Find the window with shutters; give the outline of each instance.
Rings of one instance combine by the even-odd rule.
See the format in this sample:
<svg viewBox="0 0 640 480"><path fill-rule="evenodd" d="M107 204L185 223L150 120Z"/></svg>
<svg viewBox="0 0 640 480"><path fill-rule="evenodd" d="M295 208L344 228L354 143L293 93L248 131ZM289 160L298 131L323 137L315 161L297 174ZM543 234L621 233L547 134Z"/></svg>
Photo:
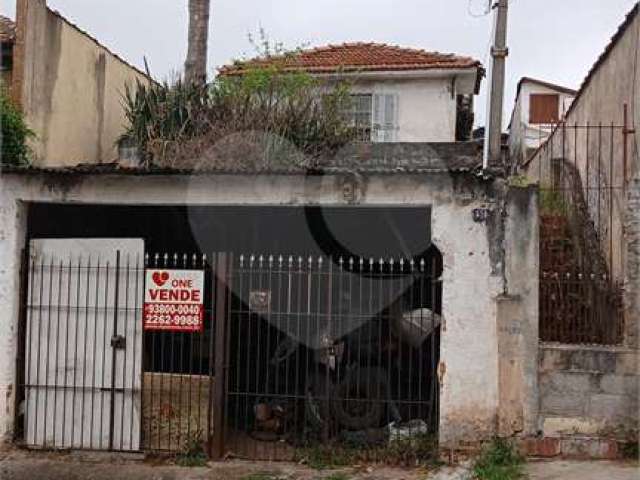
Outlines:
<svg viewBox="0 0 640 480"><path fill-rule="evenodd" d="M548 124L557 123L559 119L559 95L555 94L530 94L530 102L529 123L534 124Z"/></svg>
<svg viewBox="0 0 640 480"><path fill-rule="evenodd" d="M396 94L350 94L351 101L345 113L346 117L350 123L357 131L357 139L362 142L392 142L396 140L397 124L397 116L398 102Z"/></svg>
<svg viewBox="0 0 640 480"><path fill-rule="evenodd" d="M373 124L372 141L377 142L395 142L397 137L398 124L397 120L398 114L398 94L374 94L373 117Z"/></svg>
<svg viewBox="0 0 640 480"><path fill-rule="evenodd" d="M350 100L347 110L345 114L348 121L357 131L357 140L364 142L369 142L372 138L372 126L373 122L372 118L373 102L373 94L354 94L350 96Z"/></svg>

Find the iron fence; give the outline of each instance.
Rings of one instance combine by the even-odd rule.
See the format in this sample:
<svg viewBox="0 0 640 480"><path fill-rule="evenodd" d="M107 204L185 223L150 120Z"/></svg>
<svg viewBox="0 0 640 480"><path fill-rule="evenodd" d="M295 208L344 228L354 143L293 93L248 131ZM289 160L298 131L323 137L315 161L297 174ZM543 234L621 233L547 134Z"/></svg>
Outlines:
<svg viewBox="0 0 640 480"><path fill-rule="evenodd" d="M407 457L418 448L434 453L438 413L438 383L436 368L438 363L441 302L441 287L435 259L396 260L313 257L257 256L236 256L229 267L231 291L227 320L229 348L226 405L225 446L234 456L267 459L302 459L323 454L329 457L346 450L371 457L388 455L390 446L405 441Z"/></svg>
<svg viewBox="0 0 640 480"><path fill-rule="evenodd" d="M29 260L25 255L23 277L29 284L23 286L23 316L21 320L22 346L20 350L16 420L17 429L26 445L43 448L109 450L139 450L139 409L135 395L141 389L140 378L134 374L140 368L141 352L139 345L142 333L136 321L142 287L141 266L128 256L123 257L117 252L110 260L91 258L72 260L43 255Z"/></svg>
<svg viewBox="0 0 640 480"><path fill-rule="evenodd" d="M133 256L119 251L105 257L70 255L63 257L42 253L24 258L16 414L16 440L32 448L181 452L196 447L218 459L226 455L265 459L299 458L321 450L328 455L338 449L377 458L395 453L405 459L435 453L437 444L439 331L441 319L441 258L434 256L418 259L380 259L213 254ZM202 273L202 324L193 323L190 309L177 316L182 328L168 328L169 321L148 303L147 295L151 281L161 283L177 271Z"/></svg>
<svg viewBox="0 0 640 480"><path fill-rule="evenodd" d="M624 333L623 286L625 272L625 250L624 229L627 204L626 199L630 151L628 136L634 131L629 127L626 113L622 124L575 124L561 122L552 129L549 138L545 139L525 165L526 173L540 182L540 334L542 340L570 343L616 344L623 342Z"/></svg>

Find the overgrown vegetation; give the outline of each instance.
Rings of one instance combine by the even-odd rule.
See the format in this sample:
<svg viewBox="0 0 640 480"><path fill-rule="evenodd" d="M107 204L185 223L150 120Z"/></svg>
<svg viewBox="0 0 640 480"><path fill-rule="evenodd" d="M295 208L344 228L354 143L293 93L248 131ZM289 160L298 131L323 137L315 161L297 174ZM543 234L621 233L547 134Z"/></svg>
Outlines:
<svg viewBox="0 0 640 480"><path fill-rule="evenodd" d="M0 141L0 163L3 165L26 165L30 163L31 152L28 146L28 141L34 134L28 127L20 110L14 105L5 89L0 85L0 127L1 132Z"/></svg>
<svg viewBox="0 0 640 480"><path fill-rule="evenodd" d="M207 465L208 457L203 447L202 434L201 430L189 433L185 440L182 451L176 456L176 464L185 467L199 467Z"/></svg>
<svg viewBox="0 0 640 480"><path fill-rule="evenodd" d="M640 443L636 440L631 440L624 443L622 447L622 454L623 458L631 460L640 460Z"/></svg>
<svg viewBox="0 0 640 480"><path fill-rule="evenodd" d="M482 451L479 457L475 460L473 468L473 473L478 480L516 480L524 477L524 457L517 450L513 443L504 439L496 438Z"/></svg>
<svg viewBox="0 0 640 480"><path fill-rule="evenodd" d="M540 192L540 211L542 215L565 216L568 210L568 205L562 191L555 190L541 189Z"/></svg>
<svg viewBox="0 0 640 480"><path fill-rule="evenodd" d="M263 57L270 60L269 65L248 63L239 75L220 75L209 85L188 84L180 80L159 84L138 82L134 88L126 88L124 102L129 127L125 136L133 140L147 164L176 167L233 167L273 165L275 161L284 166L311 166L321 158L333 152L354 138L355 133L343 114L350 102L348 85L342 83L326 84L304 72L289 72L284 67L287 56L280 47L270 47L269 41L263 41L260 48Z"/></svg>
<svg viewBox="0 0 640 480"><path fill-rule="evenodd" d="M394 466L413 467L419 466L426 467L435 467L441 465L438 456L437 441L432 434L418 434L410 437L397 439L377 445L369 445L363 449L362 445L350 444L315 444L309 447L296 449L295 461L303 463L312 468L318 470L349 466L359 463L381 463Z"/></svg>

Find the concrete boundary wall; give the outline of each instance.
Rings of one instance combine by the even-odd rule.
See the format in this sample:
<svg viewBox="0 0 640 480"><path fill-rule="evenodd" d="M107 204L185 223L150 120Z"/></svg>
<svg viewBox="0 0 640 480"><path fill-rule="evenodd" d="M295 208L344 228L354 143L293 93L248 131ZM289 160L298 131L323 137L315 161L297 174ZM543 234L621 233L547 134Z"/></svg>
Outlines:
<svg viewBox="0 0 640 480"><path fill-rule="evenodd" d="M639 431L640 405L640 351L632 348L551 344L541 344L540 349L539 376L540 402L540 429L544 437L581 436L624 438Z"/></svg>
<svg viewBox="0 0 640 480"><path fill-rule="evenodd" d="M0 428L5 435L12 433L14 400L20 254L25 242L28 202L128 205L263 205L302 206L307 205L430 206L432 213L432 239L443 255L443 323L441 339L441 360L438 371L441 382L440 401L440 439L443 446L453 447L488 439L500 431L505 434L532 434L535 411L531 401L537 390L534 364L537 357L537 221L537 199L534 189L516 189L510 192L503 179L482 179L474 175L441 173L381 174L311 176L287 175L117 175L4 174L0 201L0 300L5 307L0 312ZM351 195L344 196L344 182L354 182Z"/></svg>

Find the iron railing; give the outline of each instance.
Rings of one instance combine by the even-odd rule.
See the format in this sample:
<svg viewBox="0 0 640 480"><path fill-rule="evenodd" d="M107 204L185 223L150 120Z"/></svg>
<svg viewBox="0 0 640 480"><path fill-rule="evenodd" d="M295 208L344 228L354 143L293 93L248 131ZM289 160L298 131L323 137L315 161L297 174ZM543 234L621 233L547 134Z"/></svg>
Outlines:
<svg viewBox="0 0 640 480"><path fill-rule="evenodd" d="M439 336L442 304L441 258L382 259L240 255L148 255L142 258L114 251L113 258L39 255L24 260L16 416L16 439L24 445L36 448L181 452L198 446L218 459L227 454L245 458L292 459L319 453L333 455L337 449L373 459L409 461L435 454L437 445ZM203 272L203 327L176 331L143 328L146 313L145 296L149 274L175 270Z"/></svg>
<svg viewBox="0 0 640 480"><path fill-rule="evenodd" d="M229 347L226 403L225 446L234 456L265 459L303 459L320 451L330 457L338 450L358 451L369 458L386 456L394 442L406 442L406 454L429 445L432 453L437 433L439 332L441 305L441 287L435 259L405 260L250 255L233 258L229 267L231 292L227 317Z"/></svg>
<svg viewBox="0 0 640 480"><path fill-rule="evenodd" d="M540 333L541 340L568 343L620 344L624 336L623 285L625 274L625 251L624 228L627 204L626 199L628 175L630 129L625 116L624 124L575 124L563 122L553 128L549 138L544 140L525 166L526 174L540 182Z"/></svg>

